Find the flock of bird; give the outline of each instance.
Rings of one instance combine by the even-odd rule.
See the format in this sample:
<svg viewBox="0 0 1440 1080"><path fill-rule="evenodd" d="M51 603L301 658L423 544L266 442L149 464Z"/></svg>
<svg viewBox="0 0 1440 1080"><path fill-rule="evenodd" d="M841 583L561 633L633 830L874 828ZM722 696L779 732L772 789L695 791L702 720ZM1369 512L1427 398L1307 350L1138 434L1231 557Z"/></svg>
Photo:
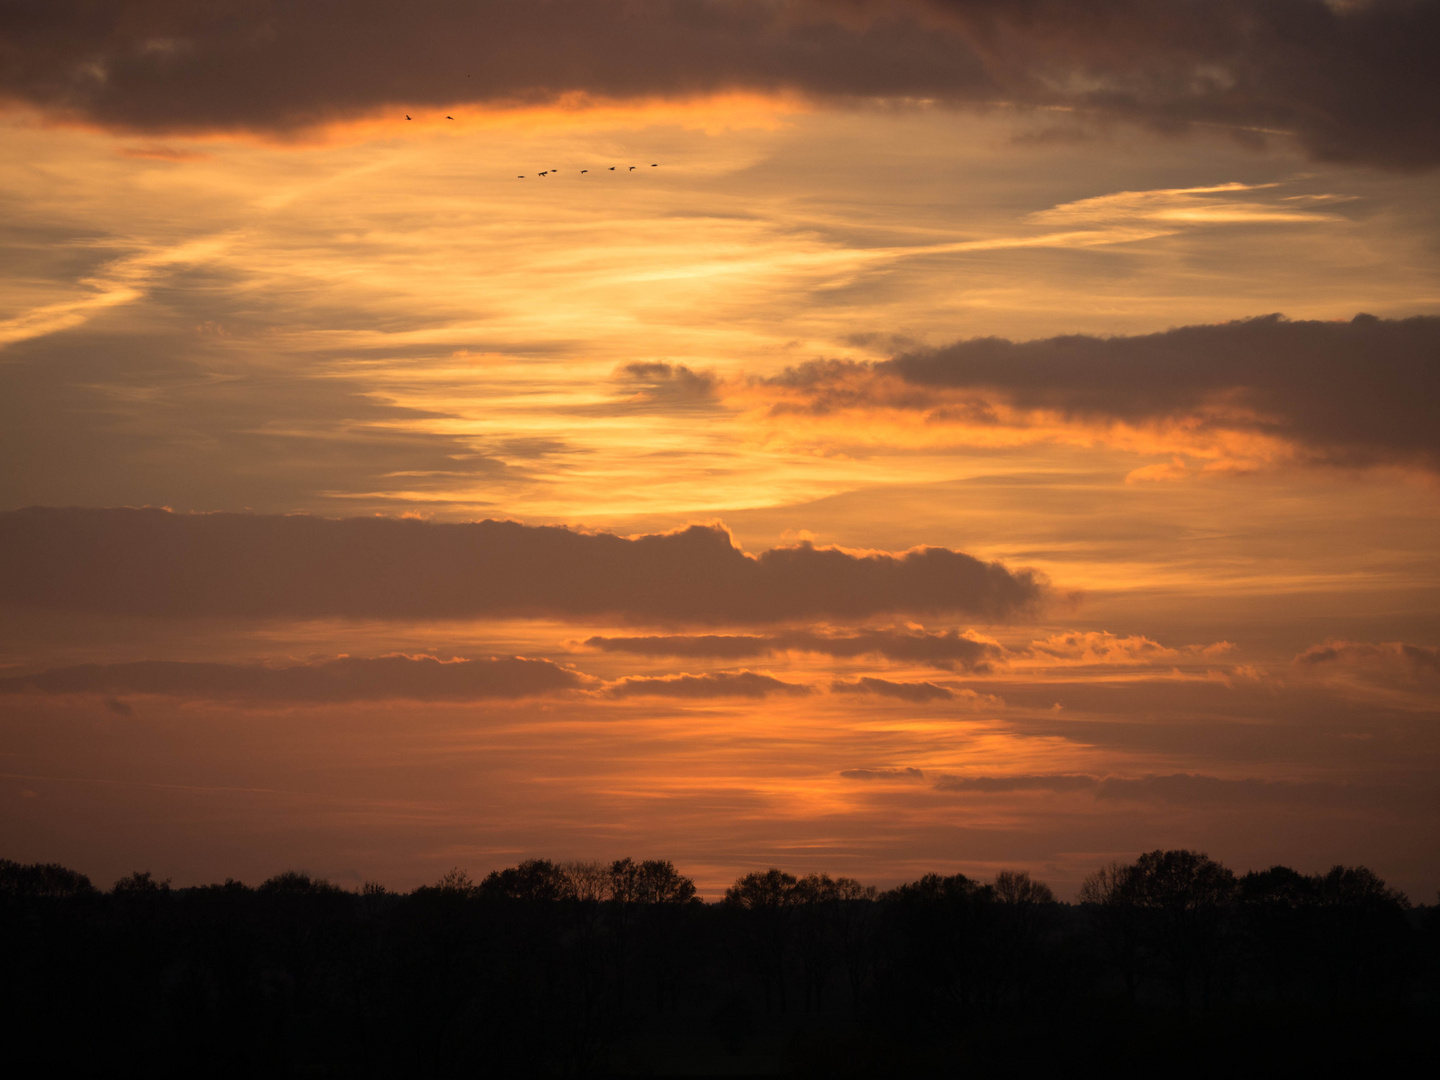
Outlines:
<svg viewBox="0 0 1440 1080"><path fill-rule="evenodd" d="M559 175L560 169L549 169L551 170L540 171L536 175L543 178L553 173ZM633 165L628 167L628 171L634 171L638 167ZM587 173L591 170L585 169L581 169L578 173L583 174ZM516 177L522 179L527 178L526 174L520 174ZM618 167L612 166L607 171L616 171ZM658 167L658 163L654 163L650 167Z"/></svg>
<svg viewBox="0 0 1440 1080"><path fill-rule="evenodd" d="M552 173L559 174L560 169L549 169L551 170L540 171L537 175L542 178L547 176ZM628 167L628 171L635 171L637 166L632 165ZM578 173L583 174L587 173L591 170L585 169L581 169ZM520 174L516 177L522 179L527 178L527 174ZM405 118L408 121L413 120L411 116L406 113ZM611 166L607 171L617 171L617 167ZM444 118L448 120L454 120L453 116L448 115ZM652 163L651 168L658 167L658 163Z"/></svg>

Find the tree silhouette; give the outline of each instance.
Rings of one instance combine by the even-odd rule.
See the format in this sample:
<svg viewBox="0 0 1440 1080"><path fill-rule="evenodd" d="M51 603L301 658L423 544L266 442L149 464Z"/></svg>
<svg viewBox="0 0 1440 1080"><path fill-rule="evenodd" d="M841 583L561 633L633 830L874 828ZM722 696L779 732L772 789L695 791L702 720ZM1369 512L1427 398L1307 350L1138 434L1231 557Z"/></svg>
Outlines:
<svg viewBox="0 0 1440 1080"><path fill-rule="evenodd" d="M34 864L24 865L8 860L0 860L0 896L22 898L39 898L68 899L91 894L96 892L88 877L57 864Z"/></svg>
<svg viewBox="0 0 1440 1080"><path fill-rule="evenodd" d="M993 901L992 952L992 991L994 1005L1013 999L1022 1009L1033 994L1040 980L1046 939L1053 929L1057 904L1053 892L1048 885L1032 880L1028 872L1006 870L998 873L990 888L990 897Z"/></svg>
<svg viewBox="0 0 1440 1080"><path fill-rule="evenodd" d="M1410 971L1409 931L1405 913L1410 905L1404 895L1390 888L1368 868L1336 865L1329 872L1314 879L1320 935L1329 947L1323 952L1328 963L1327 980L1332 991L1353 998L1382 993L1397 997Z"/></svg>
<svg viewBox="0 0 1440 1080"><path fill-rule="evenodd" d="M864 885L854 878L842 877L835 880L836 894L834 912L840 954L850 992L852 1009L859 1009L865 985L872 975L879 955L880 911L877 903L878 893L875 887Z"/></svg>
<svg viewBox="0 0 1440 1080"><path fill-rule="evenodd" d="M549 860L531 859L511 868L492 872L480 883L479 892L483 897L537 902L573 899L575 895L573 885L564 870Z"/></svg>
<svg viewBox="0 0 1440 1080"><path fill-rule="evenodd" d="M1306 966L1311 962L1311 943L1315 930L1315 908L1318 901L1318 883L1316 878L1303 875L1289 867L1277 865L1266 870L1248 872L1238 882L1239 920L1245 944L1253 954L1255 974L1269 983L1269 994L1278 1000L1286 999Z"/></svg>
<svg viewBox="0 0 1440 1080"><path fill-rule="evenodd" d="M786 973L793 930L792 907L795 901L797 878L776 868L761 872L753 872L738 879L725 893L724 902L735 914L739 929L741 953L748 959L748 965L761 983L767 1013L772 1011L777 1001L781 1014L787 1010Z"/></svg>
<svg viewBox="0 0 1440 1080"><path fill-rule="evenodd" d="M769 869L739 877L720 904L697 900L694 883L665 860L565 863L531 860L474 880L459 868L407 894L369 883L351 892L297 870L278 874L252 889L238 882L178 889L137 870L103 893L62 865L0 862L0 1003L15 1058L42 1047L58 1072L82 1072L115 1060L145 1060L157 1073L403 1075L637 1075L736 1070L787 1056L801 1071L885 1075L936 1075L953 1070L958 1054L975 1070L1036 1071L1107 1054L1115 1069L1189 1060L1197 1071L1362 1068L1425 1052L1440 975L1440 909L1409 913L1407 900L1364 866L1338 866L1310 876L1280 865L1239 878L1200 852L1158 850L1090 875L1074 908L1022 871L1000 871L990 883L931 873L882 895L853 879ZM755 1062L723 1060L744 1048ZM1129 981L1122 997L1110 968Z"/></svg>
<svg viewBox="0 0 1440 1080"><path fill-rule="evenodd" d="M170 891L170 879L157 882L149 871L134 871L133 873L116 881L112 887L111 894L117 896L140 896Z"/></svg>
<svg viewBox="0 0 1440 1080"><path fill-rule="evenodd" d="M1143 918L1138 899L1134 870L1117 862L1103 866L1084 879L1079 894L1080 902L1090 909L1094 939L1104 961L1121 975L1129 1002L1136 1002L1143 967L1142 956Z"/></svg>
<svg viewBox="0 0 1440 1080"><path fill-rule="evenodd" d="M1202 853L1181 849L1166 851L1157 850L1141 856L1130 870L1133 899L1147 915L1144 925L1151 957L1160 973L1174 985L1183 1004L1189 1002L1191 981L1199 978L1203 1001L1208 1005L1223 944L1222 929L1237 888L1234 873Z"/></svg>
<svg viewBox="0 0 1440 1080"><path fill-rule="evenodd" d="M916 881L898 887L881 897L887 909L887 921L898 942L893 960L893 987L917 1013L933 1013L937 1022L965 1015L978 998L980 906L987 901L988 888L961 874L950 875L928 874Z"/></svg>

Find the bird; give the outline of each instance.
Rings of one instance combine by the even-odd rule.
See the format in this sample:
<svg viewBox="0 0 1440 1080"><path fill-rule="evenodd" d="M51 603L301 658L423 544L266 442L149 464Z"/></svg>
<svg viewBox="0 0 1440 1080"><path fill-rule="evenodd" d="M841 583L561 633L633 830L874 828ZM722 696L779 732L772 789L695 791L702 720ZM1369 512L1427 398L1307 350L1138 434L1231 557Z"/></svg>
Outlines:
<svg viewBox="0 0 1440 1080"><path fill-rule="evenodd" d="M588 169L584 169L580 170L581 175L582 174L588 173Z"/></svg>
<svg viewBox="0 0 1440 1080"><path fill-rule="evenodd" d="M446 115L446 119L450 120L454 120L453 116Z"/></svg>
<svg viewBox="0 0 1440 1080"><path fill-rule="evenodd" d="M651 167L658 167L658 163L653 163Z"/></svg>
<svg viewBox="0 0 1440 1080"><path fill-rule="evenodd" d="M516 178L522 178L520 179L526 178L524 174L520 175Z"/></svg>
<svg viewBox="0 0 1440 1080"><path fill-rule="evenodd" d="M615 171L615 169L616 167L611 166L613 167L609 167L609 171Z"/></svg>
<svg viewBox="0 0 1440 1080"><path fill-rule="evenodd" d="M408 121L412 119L408 114L404 118Z"/></svg>
<svg viewBox="0 0 1440 1080"><path fill-rule="evenodd" d="M636 167L634 166L630 166L628 171L634 171Z"/></svg>
<svg viewBox="0 0 1440 1080"><path fill-rule="evenodd" d="M546 176L548 173L548 171L543 171L538 174L538 175L542 177Z"/></svg>

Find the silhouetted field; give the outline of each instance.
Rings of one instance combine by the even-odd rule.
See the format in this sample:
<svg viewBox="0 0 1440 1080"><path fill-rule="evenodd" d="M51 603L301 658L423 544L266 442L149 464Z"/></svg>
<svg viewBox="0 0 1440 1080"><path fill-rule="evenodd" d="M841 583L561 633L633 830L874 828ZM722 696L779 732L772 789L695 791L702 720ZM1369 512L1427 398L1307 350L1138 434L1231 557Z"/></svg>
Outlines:
<svg viewBox="0 0 1440 1080"><path fill-rule="evenodd" d="M669 862L524 863L475 883L459 871L406 895L369 884L356 893L291 872L251 888L236 882L178 890L136 873L105 894L65 867L0 862L0 946L8 1056L47 1062L47 1073L81 1068L207 1075L434 1076L921 1076L1092 1071L1189 1076L1363 1073L1431 1057L1440 996L1440 919L1435 908L1416 909L1364 867L1306 876L1284 867L1239 876L1192 851L1159 851L1091 875L1077 904L1064 904L1024 873L1001 873L992 883L932 875L882 894L851 879L764 872L738 879L721 903L705 904Z"/></svg>

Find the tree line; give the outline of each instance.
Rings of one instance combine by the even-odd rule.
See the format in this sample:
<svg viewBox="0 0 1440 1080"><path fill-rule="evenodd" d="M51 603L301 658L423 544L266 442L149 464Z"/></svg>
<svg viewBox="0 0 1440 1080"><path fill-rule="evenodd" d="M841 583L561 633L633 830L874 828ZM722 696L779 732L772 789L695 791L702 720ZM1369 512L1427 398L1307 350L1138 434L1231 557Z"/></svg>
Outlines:
<svg viewBox="0 0 1440 1080"><path fill-rule="evenodd" d="M1311 1053L1321 1074L1355 1054L1357 1067L1423 1038L1440 1004L1440 920L1435 907L1416 908L1364 866L1307 875L1283 866L1239 875L1201 853L1169 849L1096 870L1070 905L1024 871L1001 871L990 881L934 873L883 892L851 878L768 870L743 875L713 904L670 861L524 862L474 881L460 869L405 895L368 883L356 892L292 871L252 888L236 882L180 889L138 871L104 892L64 866L0 861L0 1011L15 1040L32 1043L59 1066L128 1060L222 1075L377 1075L420 1071L436 1075L882 1075L953 1070L961 1063L1052 1066L1086 1057L1140 1066L1160 1052L1173 1073L1288 1067Z"/></svg>

